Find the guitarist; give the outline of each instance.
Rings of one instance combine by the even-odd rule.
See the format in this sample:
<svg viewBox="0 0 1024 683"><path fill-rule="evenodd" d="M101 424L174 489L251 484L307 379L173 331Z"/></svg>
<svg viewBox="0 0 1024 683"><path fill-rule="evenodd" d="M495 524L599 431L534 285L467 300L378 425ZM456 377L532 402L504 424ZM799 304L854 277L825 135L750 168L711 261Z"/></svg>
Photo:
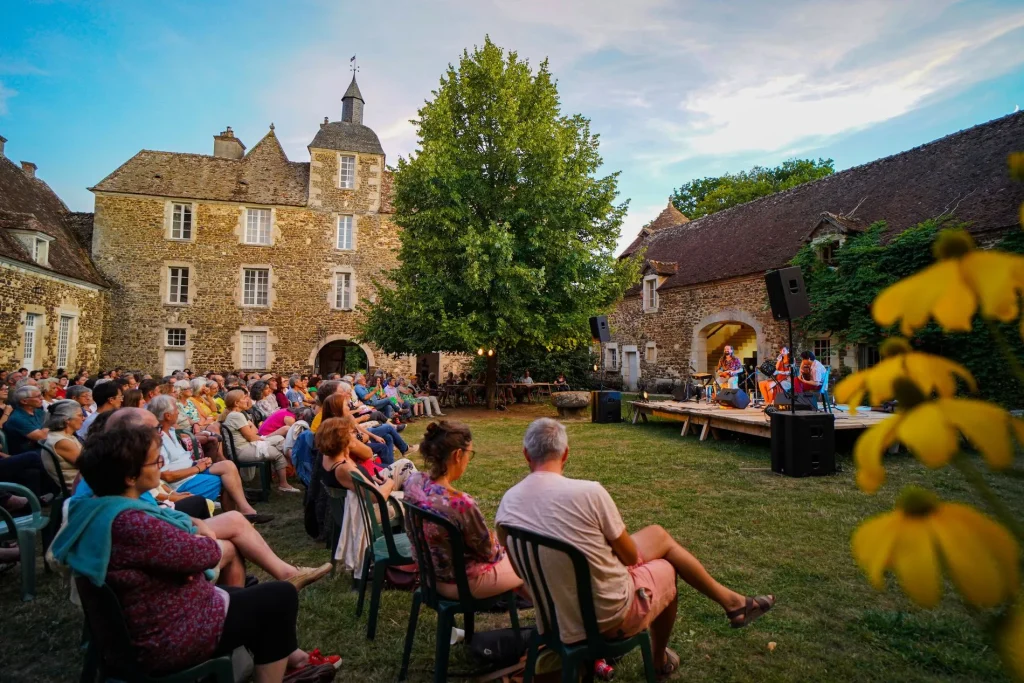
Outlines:
<svg viewBox="0 0 1024 683"><path fill-rule="evenodd" d="M717 382L720 388L730 388L734 389L738 387L738 376L742 371L742 365L739 359L735 357L733 348L727 344L724 348L724 354L719 362L716 370Z"/></svg>
<svg viewBox="0 0 1024 683"><path fill-rule="evenodd" d="M765 380L760 382L759 386L766 405L773 405L776 393L779 391L779 384L782 390L789 390L790 386L791 364L790 366L789 350L786 346L782 346L776 362L774 377L778 380L778 384L772 379Z"/></svg>

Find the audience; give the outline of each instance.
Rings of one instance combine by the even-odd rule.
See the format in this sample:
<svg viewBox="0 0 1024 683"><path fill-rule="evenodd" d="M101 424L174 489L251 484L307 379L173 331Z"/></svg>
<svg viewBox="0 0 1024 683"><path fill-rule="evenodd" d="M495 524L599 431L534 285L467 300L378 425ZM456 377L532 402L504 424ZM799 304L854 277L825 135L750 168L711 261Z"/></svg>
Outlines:
<svg viewBox="0 0 1024 683"><path fill-rule="evenodd" d="M218 462L224 459L220 445L221 429L216 417L202 417L196 405L192 400L192 382L182 379L173 383L173 389L171 395L175 397L178 409L178 421L175 428L179 431L194 434L202 449L205 456L214 462Z"/></svg>
<svg viewBox="0 0 1024 683"><path fill-rule="evenodd" d="M143 407L143 395L141 391L137 389L128 389L123 392L122 397L122 407L127 408L139 408Z"/></svg>
<svg viewBox="0 0 1024 683"><path fill-rule="evenodd" d="M121 407L122 398L122 394L120 389L114 381L107 381L95 386L92 393L96 406L96 410L88 415L77 432L78 437L84 440L86 437L90 427L93 422L99 414L115 410Z"/></svg>
<svg viewBox="0 0 1024 683"><path fill-rule="evenodd" d="M59 385L56 379L47 379L39 380L38 385L43 398L42 407L47 410L53 402L57 400Z"/></svg>
<svg viewBox="0 0 1024 683"><path fill-rule="evenodd" d="M775 602L771 595L748 598L719 584L692 555L659 526L648 526L630 535L611 496L600 483L567 478L562 474L570 451L564 426L553 419L545 418L534 421L525 432L523 451L531 473L504 494L496 516L499 539L507 546L504 526L517 527L571 544L585 555L590 565L597 618L603 633L612 638L625 638L650 627L656 669L666 676L678 667L679 657L666 647L675 620L677 603L676 584L677 576L720 605L733 628L746 626L769 610ZM561 641L571 643L585 638L569 558L558 557L545 564L545 573L557 610Z"/></svg>
<svg viewBox="0 0 1024 683"><path fill-rule="evenodd" d="M474 451L471 432L468 427L458 422L443 421L428 425L419 451L430 471L412 473L403 485L404 501L444 517L458 528L461 533L466 555L464 559L471 594L481 600L523 587L523 582L516 574L504 550L488 527L486 521L475 500L469 495L454 488L453 484L461 478L472 460ZM458 592L452 572L453 564L451 545L446 533L434 525L424 525L438 583L438 591L445 597L458 599Z"/></svg>
<svg viewBox="0 0 1024 683"><path fill-rule="evenodd" d="M79 473L77 463L83 446L75 434L82 426L84 419L79 403L69 400L62 400L54 403L49 409L45 425L49 432L44 443L59 456L61 473L53 472L53 464L50 458L43 458L43 463L51 477L56 481L58 476L62 476L66 485L70 488Z"/></svg>
<svg viewBox="0 0 1024 683"><path fill-rule="evenodd" d="M38 443L47 437L48 431L44 427L45 411L42 407L43 396L37 387L29 385L23 385L13 391L10 399L11 411L3 427L10 454L15 455L31 451L38 451Z"/></svg>
<svg viewBox="0 0 1024 683"><path fill-rule="evenodd" d="M82 384L77 384L68 388L66 392L66 397L70 400L76 401L81 407L83 413L83 417L87 417L90 413L95 412L96 408L93 398L92 390Z"/></svg>
<svg viewBox="0 0 1024 683"><path fill-rule="evenodd" d="M285 437L278 435L261 437L257 429L243 412L251 406L251 398L242 390L231 390L225 398L225 410L220 417L221 422L227 431L225 438L231 438L238 459L243 462L269 461L278 479L278 491L289 493L301 493L301 490L291 486L288 482L286 472L288 464L283 452L282 445Z"/></svg>

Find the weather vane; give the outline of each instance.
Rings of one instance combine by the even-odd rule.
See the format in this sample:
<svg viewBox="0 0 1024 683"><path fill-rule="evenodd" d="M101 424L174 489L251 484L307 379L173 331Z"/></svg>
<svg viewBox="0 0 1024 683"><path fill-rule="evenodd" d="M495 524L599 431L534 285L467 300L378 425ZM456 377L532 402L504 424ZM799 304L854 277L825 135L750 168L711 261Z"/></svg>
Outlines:
<svg viewBox="0 0 1024 683"><path fill-rule="evenodd" d="M353 55L350 59L350 70L353 74L353 77L359 70L356 60L356 55Z"/></svg>

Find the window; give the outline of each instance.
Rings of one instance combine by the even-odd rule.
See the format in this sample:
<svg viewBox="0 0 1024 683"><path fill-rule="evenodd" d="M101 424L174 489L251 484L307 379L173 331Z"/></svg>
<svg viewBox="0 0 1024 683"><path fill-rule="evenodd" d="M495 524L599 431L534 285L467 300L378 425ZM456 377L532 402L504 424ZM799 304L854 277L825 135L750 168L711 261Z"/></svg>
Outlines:
<svg viewBox="0 0 1024 683"><path fill-rule="evenodd" d="M643 282L643 307L645 312L657 311L658 308L657 275L652 275L645 278Z"/></svg>
<svg viewBox="0 0 1024 683"><path fill-rule="evenodd" d="M817 360L826 366L831 365L831 344L830 339L817 339L813 341L813 351Z"/></svg>
<svg viewBox="0 0 1024 683"><path fill-rule="evenodd" d="M168 303L173 304L187 304L189 296L189 268L185 267L169 267L168 293Z"/></svg>
<svg viewBox="0 0 1024 683"><path fill-rule="evenodd" d="M24 343L24 353L22 363L29 371L33 370L34 354L36 342L36 330L38 315L31 313L26 313L25 320L23 345Z"/></svg>
<svg viewBox="0 0 1024 683"><path fill-rule="evenodd" d="M171 239L182 240L190 240L192 236L192 204L173 203L172 208L171 231Z"/></svg>
<svg viewBox="0 0 1024 683"><path fill-rule="evenodd" d="M343 189L354 189L355 168L356 156L343 155L339 157L339 187Z"/></svg>
<svg viewBox="0 0 1024 683"><path fill-rule="evenodd" d="M645 349L645 362L650 363L655 363L657 360L657 348L655 342L647 342Z"/></svg>
<svg viewBox="0 0 1024 683"><path fill-rule="evenodd" d="M354 246L353 216L349 215L342 215L338 217L336 247L339 250L352 250Z"/></svg>
<svg viewBox="0 0 1024 683"><path fill-rule="evenodd" d="M837 266L835 255L839 245L835 241L830 241L822 244L819 248L818 254L821 261L828 266Z"/></svg>
<svg viewBox="0 0 1024 683"><path fill-rule="evenodd" d="M33 259L38 264L46 266L48 265L48 246L49 244L47 240L37 238L35 241Z"/></svg>
<svg viewBox="0 0 1024 683"><path fill-rule="evenodd" d="M247 212L245 238L245 244L267 245L271 244L271 209L260 209L248 208Z"/></svg>
<svg viewBox="0 0 1024 683"><path fill-rule="evenodd" d="M267 333L259 331L241 333L241 365L243 370L265 369L267 365Z"/></svg>
<svg viewBox="0 0 1024 683"><path fill-rule="evenodd" d="M351 310L352 306L352 274L347 272L342 272L335 275L335 308L343 310Z"/></svg>
<svg viewBox="0 0 1024 683"><path fill-rule="evenodd" d="M166 346L171 347L186 347L186 329L182 328L168 328L166 331Z"/></svg>
<svg viewBox="0 0 1024 683"><path fill-rule="evenodd" d="M21 243L30 255L33 261L38 264L44 266L49 266L48 259L49 243L53 238L36 231L11 231L14 235Z"/></svg>
<svg viewBox="0 0 1024 683"><path fill-rule="evenodd" d="M269 270L265 269L259 269L247 268L243 270L243 306L269 306Z"/></svg>
<svg viewBox="0 0 1024 683"><path fill-rule="evenodd" d="M614 346L609 346L606 350L607 357L606 364L606 370L618 370L618 349Z"/></svg>
<svg viewBox="0 0 1024 683"><path fill-rule="evenodd" d="M863 370L872 367L878 363L880 359L878 347L872 346L865 344L858 345L858 369Z"/></svg>
<svg viewBox="0 0 1024 683"><path fill-rule="evenodd" d="M69 357L69 347L74 316L61 315L59 321L57 346L56 363L59 368L67 368Z"/></svg>

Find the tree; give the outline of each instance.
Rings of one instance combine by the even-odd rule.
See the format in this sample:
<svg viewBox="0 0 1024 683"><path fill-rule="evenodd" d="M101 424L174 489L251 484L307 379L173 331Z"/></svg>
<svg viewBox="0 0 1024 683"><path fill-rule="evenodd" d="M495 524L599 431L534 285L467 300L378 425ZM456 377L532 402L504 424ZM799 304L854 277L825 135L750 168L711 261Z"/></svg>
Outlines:
<svg viewBox="0 0 1024 683"><path fill-rule="evenodd" d="M833 159L797 159L789 160L774 168L754 167L747 171L715 177L706 177L685 183L672 194L671 200L675 207L692 220L808 182L834 174Z"/></svg>
<svg viewBox="0 0 1024 683"><path fill-rule="evenodd" d="M636 260L616 261L614 250L627 203L615 205L618 173L596 178L601 161L597 139L583 115L561 115L557 89L544 60L536 73L514 52L506 53L487 38L483 46L463 53L457 68L450 65L433 96L418 112L419 151L398 163L394 179L395 222L402 228L398 268L389 274L390 282L376 284L376 303L369 307L361 335L388 353L474 352L479 348L507 349L525 346L567 350L589 342L588 317L611 306L639 276ZM497 358L492 356L487 375L489 404L493 402Z"/></svg>

